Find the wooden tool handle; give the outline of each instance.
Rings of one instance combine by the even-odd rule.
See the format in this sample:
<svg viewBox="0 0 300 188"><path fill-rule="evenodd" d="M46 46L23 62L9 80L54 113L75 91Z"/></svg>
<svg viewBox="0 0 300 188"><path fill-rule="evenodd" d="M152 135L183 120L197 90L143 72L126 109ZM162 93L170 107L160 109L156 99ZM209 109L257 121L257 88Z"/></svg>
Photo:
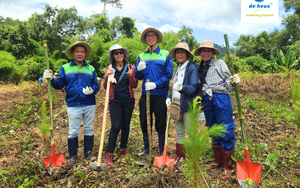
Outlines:
<svg viewBox="0 0 300 188"><path fill-rule="evenodd" d="M107 82L106 95L105 102L104 113L102 127L101 139L100 144L98 158L97 162L97 166L99 167L101 163L102 154L103 150L104 139L105 131L105 127L106 123L107 113L109 98L110 85L110 81L109 78Z"/></svg>

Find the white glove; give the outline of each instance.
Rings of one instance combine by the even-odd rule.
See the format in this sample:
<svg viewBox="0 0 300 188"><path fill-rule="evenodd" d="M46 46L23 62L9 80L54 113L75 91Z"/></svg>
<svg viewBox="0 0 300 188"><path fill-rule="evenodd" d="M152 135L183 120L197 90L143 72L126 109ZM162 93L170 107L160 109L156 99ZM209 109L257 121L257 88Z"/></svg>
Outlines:
<svg viewBox="0 0 300 188"><path fill-rule="evenodd" d="M182 86L180 83L176 82L174 85L174 90L177 91L181 91L183 87Z"/></svg>
<svg viewBox="0 0 300 188"><path fill-rule="evenodd" d="M51 71L53 70L44 70L44 75L42 76L46 79L52 79L53 72Z"/></svg>
<svg viewBox="0 0 300 188"><path fill-rule="evenodd" d="M141 58L141 62L140 60L138 67L137 68L138 71L141 71L145 69L146 68L146 64L144 60L143 62Z"/></svg>
<svg viewBox="0 0 300 188"><path fill-rule="evenodd" d="M114 76L114 72L113 74L108 75L108 81L110 81L112 83L117 83L117 82Z"/></svg>
<svg viewBox="0 0 300 188"><path fill-rule="evenodd" d="M233 85L234 83L237 84L240 82L240 78L239 78L238 74L234 74L234 75L230 77L231 84Z"/></svg>
<svg viewBox="0 0 300 188"><path fill-rule="evenodd" d="M167 97L166 102L167 109L169 109L171 104L171 100L172 99L168 98Z"/></svg>
<svg viewBox="0 0 300 188"><path fill-rule="evenodd" d="M145 89L148 90L152 90L156 88L156 84L153 82L149 82L145 84Z"/></svg>
<svg viewBox="0 0 300 188"><path fill-rule="evenodd" d="M83 88L83 93L86 95L91 95L93 93L93 89L90 87L86 86L86 88Z"/></svg>

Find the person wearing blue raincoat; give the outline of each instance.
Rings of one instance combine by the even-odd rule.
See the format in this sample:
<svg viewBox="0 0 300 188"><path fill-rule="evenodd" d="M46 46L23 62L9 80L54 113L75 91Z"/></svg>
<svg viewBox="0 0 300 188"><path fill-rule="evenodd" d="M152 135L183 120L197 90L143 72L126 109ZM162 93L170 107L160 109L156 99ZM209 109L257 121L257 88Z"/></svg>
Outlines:
<svg viewBox="0 0 300 188"><path fill-rule="evenodd" d="M211 55L219 55L220 51L214 47L213 41L205 40L200 45L194 52L194 56L201 56L202 60L199 66L197 67L199 75L199 82L198 93L202 98L204 114L206 121L206 125L208 128L215 124L223 124L226 126L227 132L223 137L212 137L212 147L215 159L214 164L206 166L212 169L223 167L224 165L224 172L220 178L224 180L228 180L233 172L232 162L231 156L234 156L235 142L235 136L234 131L236 126L232 118L233 112L231 100L229 92L234 92L234 83L238 83L241 81L236 73L233 77L231 74L226 63L222 60L214 60Z"/></svg>

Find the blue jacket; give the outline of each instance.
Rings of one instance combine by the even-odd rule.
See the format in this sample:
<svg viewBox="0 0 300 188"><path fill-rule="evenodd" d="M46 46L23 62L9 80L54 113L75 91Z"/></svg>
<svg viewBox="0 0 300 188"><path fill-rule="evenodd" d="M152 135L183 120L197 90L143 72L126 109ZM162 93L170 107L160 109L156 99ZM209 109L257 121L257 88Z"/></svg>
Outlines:
<svg viewBox="0 0 300 188"><path fill-rule="evenodd" d="M146 95L145 84L147 79L148 79L156 84L156 88L155 89L150 91L150 94L153 95L167 96L169 88L169 82L173 75L173 62L169 55L168 56L169 52L165 50L159 48L159 45L156 50L153 51L153 53L150 53L149 49L145 52L139 55L137 62L136 67L138 67L141 57L146 64L146 68L145 69L141 71L135 70L135 77L139 80L143 80L142 89L142 95Z"/></svg>
<svg viewBox="0 0 300 188"><path fill-rule="evenodd" d="M68 107L73 107L91 105L95 105L96 103L95 99L95 95L99 90L100 86L97 80L97 75L94 67L86 62L80 68L73 60L72 62L64 65L61 68L57 79L51 79L51 84L54 89L61 89L65 86L66 94L66 100ZM93 88L93 92L91 95L87 95L83 94L83 88L86 88L86 86Z"/></svg>
<svg viewBox="0 0 300 188"><path fill-rule="evenodd" d="M181 93L180 102L181 113L182 112L187 112L189 109L189 103L192 103L193 99L195 98L197 93L198 77L198 72L197 68L193 62L189 62L186 67L185 71L184 78L182 86L183 87L181 91L178 92ZM172 92L171 94L166 97L171 99L172 95Z"/></svg>

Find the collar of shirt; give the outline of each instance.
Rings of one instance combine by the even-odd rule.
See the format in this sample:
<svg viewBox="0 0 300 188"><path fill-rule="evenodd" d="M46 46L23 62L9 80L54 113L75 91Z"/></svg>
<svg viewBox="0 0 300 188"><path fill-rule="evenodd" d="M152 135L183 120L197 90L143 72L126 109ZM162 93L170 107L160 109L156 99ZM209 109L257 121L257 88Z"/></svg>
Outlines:
<svg viewBox="0 0 300 188"><path fill-rule="evenodd" d="M70 65L71 66L77 65L73 59ZM88 66L87 62L84 60L84 62L82 66Z"/></svg>
<svg viewBox="0 0 300 188"><path fill-rule="evenodd" d="M154 52L158 54L160 53L160 47L158 45L157 48L152 52ZM149 47L147 51L146 52L146 53L150 53Z"/></svg>
<svg viewBox="0 0 300 188"><path fill-rule="evenodd" d="M204 67L205 67L211 63L212 59L212 58L203 66L200 65L204 63L201 63L204 61L201 61L201 62L198 68L198 71L203 71Z"/></svg>
<svg viewBox="0 0 300 188"><path fill-rule="evenodd" d="M181 70L184 69L186 67L189 62L188 60L181 66L177 68Z"/></svg>

